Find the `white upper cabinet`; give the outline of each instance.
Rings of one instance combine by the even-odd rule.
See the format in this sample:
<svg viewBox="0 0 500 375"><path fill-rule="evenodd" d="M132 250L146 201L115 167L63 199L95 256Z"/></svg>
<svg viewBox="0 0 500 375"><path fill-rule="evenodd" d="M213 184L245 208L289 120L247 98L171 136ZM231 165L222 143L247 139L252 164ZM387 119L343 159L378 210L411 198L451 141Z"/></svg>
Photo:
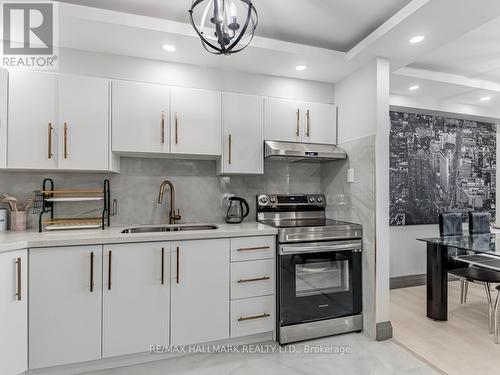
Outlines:
<svg viewBox="0 0 500 375"><path fill-rule="evenodd" d="M162 85L122 81L113 81L112 98L112 151L123 153L169 153L169 127L168 123L170 96L170 87Z"/></svg>
<svg viewBox="0 0 500 375"><path fill-rule="evenodd" d="M173 154L221 156L221 93L214 91L176 87L171 89L171 130L170 134L171 142L171 151Z"/></svg>
<svg viewBox="0 0 500 375"><path fill-rule="evenodd" d="M304 103L305 117L304 127L302 130L302 136L303 142L327 144L336 144L337 141L336 136L337 132L336 119L336 109L335 105L319 103L310 102Z"/></svg>
<svg viewBox="0 0 500 375"><path fill-rule="evenodd" d="M223 148L221 161L218 165L220 174L263 174L263 136L264 106L263 97L229 93L222 93Z"/></svg>
<svg viewBox="0 0 500 375"><path fill-rule="evenodd" d="M301 142L302 117L303 113L301 113L302 102L290 100L274 98L265 98L265 140L272 140L294 142Z"/></svg>
<svg viewBox="0 0 500 375"><path fill-rule="evenodd" d="M226 339L229 338L229 290L230 286L229 239L216 239L214 240L201 240L172 242L171 251L172 278L171 297L171 345L186 345Z"/></svg>
<svg viewBox="0 0 500 375"><path fill-rule="evenodd" d="M46 73L22 71L10 71L9 76L9 99L7 151L7 167L14 169L34 169L103 170L109 170L109 80L82 76L58 75Z"/></svg>
<svg viewBox="0 0 500 375"><path fill-rule="evenodd" d="M15 375L23 373L27 370L28 362L28 310L27 269L28 262L26 250L12 252L8 252L0 254L0 360L0 374L11 375Z"/></svg>
<svg viewBox="0 0 500 375"><path fill-rule="evenodd" d="M317 103L274 98L265 98L265 140L330 144L336 144L336 135L337 131L336 118L336 106L329 104Z"/></svg>
<svg viewBox="0 0 500 375"><path fill-rule="evenodd" d="M88 77L60 75L59 80L59 141L58 150L59 168L77 170L108 170L109 144L109 81L104 79Z"/></svg>
<svg viewBox="0 0 500 375"><path fill-rule="evenodd" d="M57 75L46 73L19 71L10 71L9 76L8 152L7 167L17 169L52 169L57 168L57 158L58 153L57 144L58 131L57 116Z"/></svg>
<svg viewBox="0 0 500 375"><path fill-rule="evenodd" d="M109 357L143 352L147 352L152 344L168 344L169 337L170 259L170 243L153 243L144 243L105 245L103 249L104 263L103 304L103 357Z"/></svg>
<svg viewBox="0 0 500 375"><path fill-rule="evenodd" d="M8 70L0 68L0 168L6 168L7 150L7 117L8 111L7 107L8 103Z"/></svg>
<svg viewBox="0 0 500 375"><path fill-rule="evenodd" d="M94 246L80 246L37 249L30 252L29 263L29 293L30 297L29 316L29 365L30 369L101 359L101 312L102 290L101 285L102 277L102 245Z"/></svg>

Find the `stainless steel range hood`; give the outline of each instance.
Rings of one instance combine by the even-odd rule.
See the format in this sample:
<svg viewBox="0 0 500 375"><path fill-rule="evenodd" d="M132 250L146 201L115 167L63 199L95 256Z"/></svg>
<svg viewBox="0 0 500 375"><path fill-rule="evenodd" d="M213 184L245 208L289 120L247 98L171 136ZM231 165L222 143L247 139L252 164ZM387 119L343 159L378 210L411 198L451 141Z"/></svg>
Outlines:
<svg viewBox="0 0 500 375"><path fill-rule="evenodd" d="M325 162L337 160L342 160L347 158L346 152L337 146L321 144L287 142L273 141L265 141L265 159L280 160L291 162Z"/></svg>

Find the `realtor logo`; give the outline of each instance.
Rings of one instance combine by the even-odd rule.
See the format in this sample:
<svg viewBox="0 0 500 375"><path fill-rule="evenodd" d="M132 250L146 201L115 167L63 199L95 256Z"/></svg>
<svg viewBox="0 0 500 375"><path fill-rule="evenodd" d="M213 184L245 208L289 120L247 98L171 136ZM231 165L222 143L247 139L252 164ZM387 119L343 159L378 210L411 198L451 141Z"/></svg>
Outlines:
<svg viewBox="0 0 500 375"><path fill-rule="evenodd" d="M31 1L27 2L19 1L3 1L1 4L2 14L3 50L2 63L3 67L7 68L11 67L47 70L52 70L57 68L57 3L50 1Z"/></svg>

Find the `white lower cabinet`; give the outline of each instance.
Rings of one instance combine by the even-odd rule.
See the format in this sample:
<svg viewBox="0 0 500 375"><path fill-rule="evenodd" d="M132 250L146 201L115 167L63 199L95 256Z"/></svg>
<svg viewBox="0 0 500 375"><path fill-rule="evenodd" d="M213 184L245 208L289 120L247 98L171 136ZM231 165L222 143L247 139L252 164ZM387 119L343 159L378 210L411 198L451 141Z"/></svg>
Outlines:
<svg viewBox="0 0 500 375"><path fill-rule="evenodd" d="M172 242L171 251L172 284L171 291L171 345L177 345L193 344L225 339L229 338L229 281L230 277L229 250L229 239L211 239L209 240L201 240Z"/></svg>
<svg viewBox="0 0 500 375"><path fill-rule="evenodd" d="M168 345L169 330L170 264L170 243L147 243L104 245L103 249L104 265L103 298L103 357L109 357L134 353L147 352L151 345Z"/></svg>
<svg viewBox="0 0 500 375"><path fill-rule="evenodd" d="M231 301L231 337L238 337L255 334L268 332L272 332L275 327L275 318L274 295L269 295L267 296L249 298Z"/></svg>
<svg viewBox="0 0 500 375"><path fill-rule="evenodd" d="M27 271L27 250L9 252L0 254L0 374L5 375L16 375L24 372L27 368L28 361L27 357L28 353L28 316Z"/></svg>
<svg viewBox="0 0 500 375"><path fill-rule="evenodd" d="M101 311L102 291L101 287L102 273L102 245L88 246L62 247L38 249L29 252L29 296L30 300L29 313L29 367L32 369L87 361L101 358Z"/></svg>
<svg viewBox="0 0 500 375"><path fill-rule="evenodd" d="M275 331L275 287L276 283L275 276L275 236L258 236L254 237L231 238L231 338Z"/></svg>

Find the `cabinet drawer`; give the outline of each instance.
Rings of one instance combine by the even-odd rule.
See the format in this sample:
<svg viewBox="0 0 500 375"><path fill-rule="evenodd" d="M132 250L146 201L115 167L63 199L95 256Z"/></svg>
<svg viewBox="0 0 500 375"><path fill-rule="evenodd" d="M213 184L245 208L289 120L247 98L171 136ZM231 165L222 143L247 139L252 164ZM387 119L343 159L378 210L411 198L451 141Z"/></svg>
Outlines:
<svg viewBox="0 0 500 375"><path fill-rule="evenodd" d="M231 301L231 337L237 337L261 333L273 331L274 330L275 320L274 296L266 296L262 297L258 297Z"/></svg>
<svg viewBox="0 0 500 375"><path fill-rule="evenodd" d="M268 259L266 260L261 260L241 262L236 262L231 264L231 299L237 299L274 294L274 286L275 282L274 273L274 259Z"/></svg>
<svg viewBox="0 0 500 375"><path fill-rule="evenodd" d="M275 255L275 236L258 236L252 237L231 238L231 262L240 261L262 259L272 259Z"/></svg>

